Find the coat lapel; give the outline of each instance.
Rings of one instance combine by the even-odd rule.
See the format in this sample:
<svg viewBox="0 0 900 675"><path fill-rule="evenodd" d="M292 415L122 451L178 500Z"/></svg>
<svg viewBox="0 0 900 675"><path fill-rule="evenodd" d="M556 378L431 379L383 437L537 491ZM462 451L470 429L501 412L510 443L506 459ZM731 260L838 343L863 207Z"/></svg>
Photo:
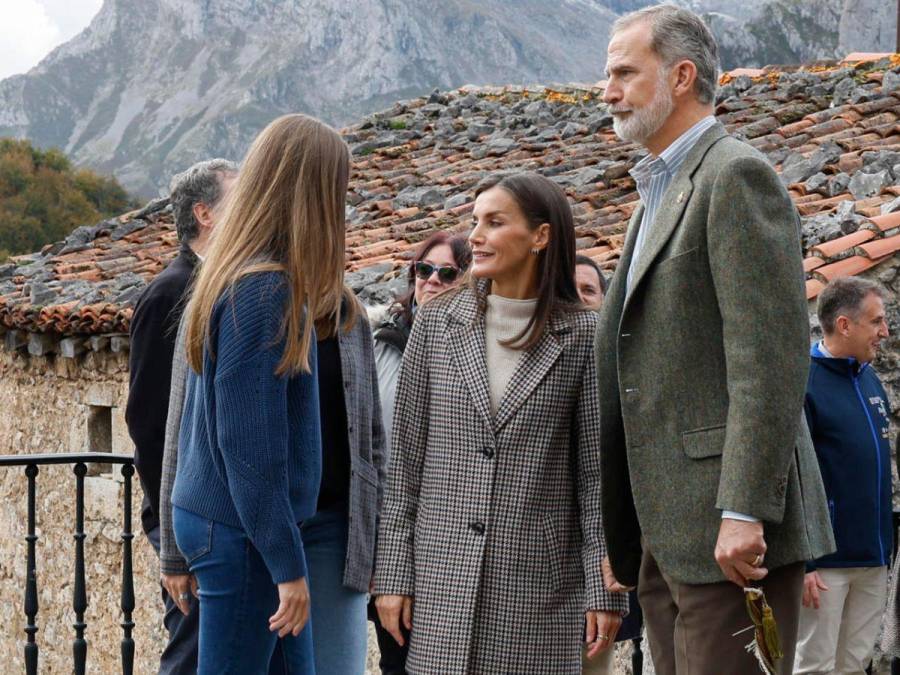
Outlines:
<svg viewBox="0 0 900 675"><path fill-rule="evenodd" d="M494 421L491 413L486 364L484 317L477 310L477 299L473 291L463 290L452 299L448 312L451 322L447 337L450 355L463 383L467 389L476 408L490 430L494 428Z"/></svg>
<svg viewBox="0 0 900 675"><path fill-rule="evenodd" d="M537 345L523 353L502 397L495 421L495 434L499 432L512 418L543 380L563 351L563 347L560 336L571 329L567 321L555 312L546 331Z"/></svg>
<svg viewBox="0 0 900 675"><path fill-rule="evenodd" d="M710 147L727 133L721 124L716 124L702 135L688 154L664 195L638 257L634 262L636 266L633 274L632 291L637 288L672 235L680 221L685 208L690 199L693 188L692 176Z"/></svg>

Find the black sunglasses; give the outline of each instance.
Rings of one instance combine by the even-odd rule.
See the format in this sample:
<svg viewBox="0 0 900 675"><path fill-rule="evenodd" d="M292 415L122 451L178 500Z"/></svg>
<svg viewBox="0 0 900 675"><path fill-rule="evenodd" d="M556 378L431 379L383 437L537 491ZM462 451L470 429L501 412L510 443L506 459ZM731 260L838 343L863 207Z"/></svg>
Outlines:
<svg viewBox="0 0 900 675"><path fill-rule="evenodd" d="M420 261L415 263L415 273L418 278L422 280L428 280L436 270L439 282L443 284L453 283L458 278L460 271L457 267L449 265L443 266L438 266L425 262Z"/></svg>

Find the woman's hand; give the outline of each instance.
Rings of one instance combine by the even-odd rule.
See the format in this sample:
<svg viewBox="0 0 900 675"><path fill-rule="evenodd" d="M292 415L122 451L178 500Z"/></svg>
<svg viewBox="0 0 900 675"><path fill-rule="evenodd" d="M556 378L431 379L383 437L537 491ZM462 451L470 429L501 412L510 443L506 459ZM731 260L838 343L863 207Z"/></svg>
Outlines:
<svg viewBox="0 0 900 675"><path fill-rule="evenodd" d="M585 613L586 625L586 632L585 639L588 649L587 658L592 659L598 654L612 647L619 629L622 623L622 618L619 612L595 611L589 611Z"/></svg>
<svg viewBox="0 0 900 675"><path fill-rule="evenodd" d="M181 612L185 615L189 614L190 604L190 594L198 597L198 587L196 579L193 574L169 574L161 573L160 580L161 584Z"/></svg>
<svg viewBox="0 0 900 675"><path fill-rule="evenodd" d="M409 632L412 628L412 612L413 600L412 596L402 595L383 595L376 597L375 604L382 627L389 632L401 647L406 643L400 627L402 622L403 627Z"/></svg>
<svg viewBox="0 0 900 675"><path fill-rule="evenodd" d="M295 636L299 635L309 618L309 592L306 578L302 577L295 580L278 584L278 590L280 602L277 612L269 620L269 631L278 631L279 638L284 637L290 633Z"/></svg>

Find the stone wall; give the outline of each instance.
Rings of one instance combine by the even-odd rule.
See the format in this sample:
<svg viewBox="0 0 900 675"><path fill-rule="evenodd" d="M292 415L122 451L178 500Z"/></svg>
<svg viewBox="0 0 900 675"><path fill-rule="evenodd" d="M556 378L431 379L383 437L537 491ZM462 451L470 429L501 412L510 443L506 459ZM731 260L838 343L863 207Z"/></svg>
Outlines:
<svg viewBox="0 0 900 675"><path fill-rule="evenodd" d="M115 354L108 352L90 352L80 360L30 357L0 351L0 454L56 453L105 449L121 455L134 452L123 420L127 393L127 352ZM70 465L41 467L37 480L37 575L39 602L37 641L40 647L40 673L72 673L74 548L75 478ZM85 564L89 607L85 614L89 674L120 672L120 643L121 546L123 483L119 467L102 467L104 474L91 469L85 480ZM3 672L24 672L23 653L25 617L22 609L25 587L27 502L24 469L3 467L0 471L0 626L0 660ZM135 477L134 484L132 527L136 534L134 541L136 673L155 673L163 641L155 555L140 531L141 490Z"/></svg>

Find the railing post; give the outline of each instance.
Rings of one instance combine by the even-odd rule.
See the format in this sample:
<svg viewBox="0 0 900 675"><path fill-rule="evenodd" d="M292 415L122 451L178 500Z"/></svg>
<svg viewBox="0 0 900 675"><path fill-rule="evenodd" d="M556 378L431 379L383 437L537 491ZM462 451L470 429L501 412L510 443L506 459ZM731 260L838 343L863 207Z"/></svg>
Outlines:
<svg viewBox="0 0 900 675"><path fill-rule="evenodd" d="M75 574L73 596L73 608L76 616L74 626L76 634L73 644L74 675L85 675L87 650L87 645L84 635L86 624L84 620L84 613L88 605L86 592L85 575L84 542L86 536L84 532L84 480L87 470L85 463L75 463L74 470L76 477L76 530L74 535L75 543Z"/></svg>
<svg viewBox="0 0 900 675"><path fill-rule="evenodd" d="M135 471L132 464L124 464L121 471L124 478L124 486L123 531L121 536L123 544L123 554L121 604L123 619L121 625L124 634L121 643L122 667L123 675L132 675L135 645L132 635L132 631L135 625L132 619L132 613L135 607L132 556L132 545L133 535L131 527L132 515L132 477Z"/></svg>
<svg viewBox="0 0 900 675"><path fill-rule="evenodd" d="M36 641L36 634L38 629L36 625L36 616L39 608L37 591L36 568L36 542L38 537L35 533L36 519L36 477L39 471L37 466L33 464L26 465L25 473L28 479L27 498L27 559L26 582L24 609L27 619L25 630L27 639L24 649L24 655L26 675L38 675L38 658L39 650Z"/></svg>

